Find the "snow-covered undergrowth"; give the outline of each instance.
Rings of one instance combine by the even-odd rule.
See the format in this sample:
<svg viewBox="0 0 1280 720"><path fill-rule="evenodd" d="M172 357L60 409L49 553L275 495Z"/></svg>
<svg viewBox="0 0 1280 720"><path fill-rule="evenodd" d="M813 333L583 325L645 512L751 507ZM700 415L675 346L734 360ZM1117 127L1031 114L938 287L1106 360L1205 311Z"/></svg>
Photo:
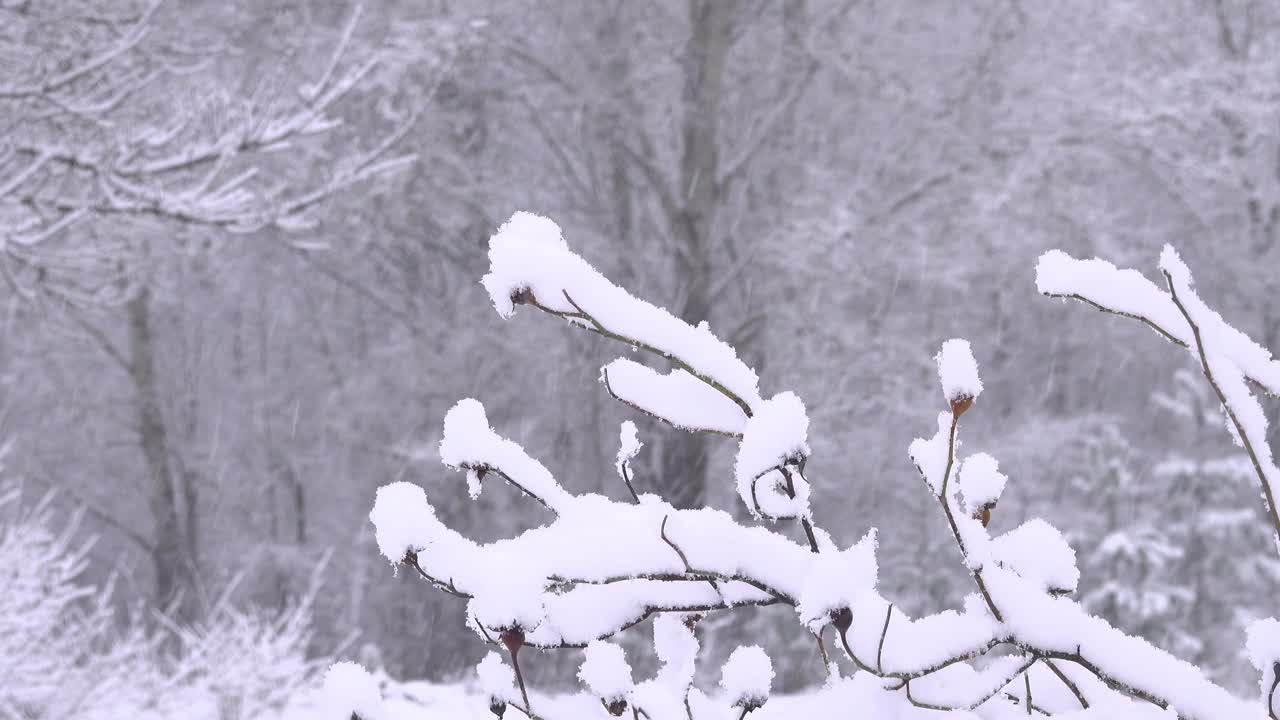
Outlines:
<svg viewBox="0 0 1280 720"><path fill-rule="evenodd" d="M165 617L135 618L121 628L109 589L83 584L78 579L88 563L89 542L78 540L78 516L60 524L52 511L51 495L33 504L24 503L18 486L0 484L0 720L173 720L274 720L320 684L320 673L328 658L308 658L310 610L305 602L278 616L239 610L224 598L198 623L179 623Z"/></svg>
<svg viewBox="0 0 1280 720"><path fill-rule="evenodd" d="M1092 616L1073 597L1079 577L1074 551L1055 527L1037 518L993 538L987 524L1009 479L991 455L962 452L961 419L978 405L983 385L970 343L957 338L943 343L936 359L942 395L935 429L907 450L964 558L975 587L961 607L920 618L909 617L877 590L876 534L841 549L815 520L807 468L809 423L803 402L791 392L761 393L757 374L703 323L692 326L615 286L569 249L553 221L519 212L492 237L484 285L502 318L524 304L658 358L668 373L623 358L607 364L600 375L607 392L634 409L690 431L716 433L738 443L732 485L755 522L745 525L719 509L677 509L632 477L629 460L643 447L633 427L623 427L616 464L625 500L568 492L536 458L491 427L480 401L463 399L446 415L440 455L445 465L465 473L473 497L493 478L511 483L556 518L510 539L481 544L459 534L438 518L422 487L401 481L379 489L371 515L382 555L467 603L469 625L493 650L477 668L485 712L551 719L616 716L662 720L799 717L927 718L942 715L991 719L1046 715L1068 718L1272 719L1280 640L1274 621L1257 624L1248 648L1261 674L1261 697L1239 699L1209 680L1201 670ZM1223 404L1231 429L1252 461L1274 521L1273 488L1280 478L1265 442L1266 419L1248 381L1274 393L1280 390L1280 363L1198 300L1188 271L1170 248L1160 261L1168 292L1134 272L1050 252L1040 260L1040 292L1083 300L1104 310L1140 319L1192 352ZM819 691L781 703L768 700L774 671L768 657L746 639L723 666L720 687L703 689L692 684L699 651L696 625L705 616L751 606L781 606L795 612L795 632L811 634L828 670ZM340 665L329 675L327 711L340 720L389 720L395 714L358 667ZM583 692L570 699L549 700L529 689L522 668L537 662L537 651L581 649ZM615 636L651 617L658 674L636 679Z"/></svg>

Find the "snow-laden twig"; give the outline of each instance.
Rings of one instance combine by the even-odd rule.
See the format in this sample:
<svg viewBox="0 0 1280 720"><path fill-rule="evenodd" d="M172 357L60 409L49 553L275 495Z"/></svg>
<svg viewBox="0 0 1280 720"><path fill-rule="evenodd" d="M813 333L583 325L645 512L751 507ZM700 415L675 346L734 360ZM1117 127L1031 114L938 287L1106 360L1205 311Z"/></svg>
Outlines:
<svg viewBox="0 0 1280 720"><path fill-rule="evenodd" d="M961 455L960 423L984 389L971 348L963 339L947 341L936 358L947 410L939 414L936 435L911 443L909 454L939 507L978 590L959 608L912 619L877 591L876 533L843 550L811 521L807 478L809 422L801 399L786 391L764 399L755 373L704 325L690 325L616 287L568 249L556 224L520 212L494 236L484 284L500 314L508 317L519 303L532 305L586 329L668 359L678 368L666 376L628 359L607 365L601 376L614 398L678 427L724 434L738 443L732 483L748 510L766 519L797 518L806 532L808 548L765 526L749 526L713 508L683 510L633 488L627 502L567 491L522 448L491 429L478 402L465 399L448 414L441 456L449 466L468 471L473 491L481 473L496 473L553 512L551 521L511 538L479 544L443 525L420 487L398 482L380 489L372 513L381 552L392 562L408 564L437 587L467 599L469 623L486 643L508 649L520 693L490 659L481 665L492 702L533 715L515 650L521 647L589 649L581 674L602 713L665 720L747 716L766 700L773 667L758 649L739 648L725 668L724 698L710 699L691 685L698 646L691 631L700 616L758 606L790 606L804 632L815 635L830 678L819 699L825 713L837 712L852 698L893 718L921 712L990 717L1010 712L1077 718L1184 718L1188 720L1260 720L1268 714L1211 682L1200 670L1088 613L1072 597L1079 578L1074 552L1055 528L1036 518L993 538L988 525L1008 479L989 454ZM604 641L654 615L655 650L664 663L656 678L636 683L620 649ZM1134 286L1159 309L1122 307L1178 334L1221 321L1192 309L1175 317L1143 285ZM640 443L625 424L615 465L630 488L629 463ZM822 637L830 625L856 674L842 679ZM1173 268L1170 304L1187 295ZM1260 629L1257 654L1279 656ZM1052 684L1065 689L1070 706L1042 690ZM1277 682L1264 674L1263 700L1271 702ZM1245 347L1223 357L1259 360L1256 352ZM1249 367L1265 379L1268 366L1255 362Z"/></svg>
<svg viewBox="0 0 1280 720"><path fill-rule="evenodd" d="M1221 404L1238 443L1245 449L1262 488L1265 506L1272 525L1276 547L1280 553L1280 511L1275 502L1280 493L1280 473L1266 439L1268 419L1246 382L1251 380L1271 395L1280 395L1280 362L1267 350L1227 322L1201 300L1194 290L1190 271L1172 247L1167 245L1161 253L1159 267L1169 291L1165 293L1135 270L1120 270L1100 259L1076 260L1056 250L1041 257L1037 270L1037 289L1050 296L1076 298L1107 312L1139 319L1168 339L1191 352Z"/></svg>

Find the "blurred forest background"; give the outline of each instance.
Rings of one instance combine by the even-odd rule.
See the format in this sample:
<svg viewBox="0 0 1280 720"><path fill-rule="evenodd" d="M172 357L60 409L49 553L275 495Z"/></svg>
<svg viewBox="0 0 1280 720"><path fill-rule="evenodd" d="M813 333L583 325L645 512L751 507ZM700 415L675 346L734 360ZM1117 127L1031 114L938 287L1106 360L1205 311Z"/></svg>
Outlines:
<svg viewBox="0 0 1280 720"><path fill-rule="evenodd" d="M542 316L502 323L480 286L488 237L517 208L556 219L572 246L620 285L692 322L705 320L759 370L765 394L793 388L809 405L816 514L842 545L879 526L882 590L913 614L955 605L970 585L905 452L912 437L931 434L939 400L931 357L945 338L970 339L988 387L968 426L968 449L994 453L1012 481L992 521L1003 530L1038 514L1072 533L1088 605L1243 690L1256 682L1241 656L1243 622L1272 609L1280 581L1251 478L1196 367L1143 325L1036 295L1035 258L1049 248L1151 269L1162 243L1176 244L1225 318L1275 351L1280 336L1280 6L1260 0L974 0L382 0L363 7L301 0L121 2L1 0L0 31L0 437L8 446L4 471L32 497L56 488L55 507L86 512L80 532L96 536L84 581L116 580L120 606L174 607L180 617L199 620L234 579L234 603L282 611L298 601L328 550L314 605L312 649L328 653L355 633L362 658L400 677L448 680L469 672L484 647L462 624L463 603L385 565L366 517L377 486L402 478L420 483L459 531L491 540L546 519L503 486L490 484L477 502L435 456L444 412L461 397L480 398L499 432L513 436L574 491L625 492L612 467L621 420L636 419L646 444L635 464L638 486L685 504L732 508L732 445L668 429L611 401L595 379L618 350ZM718 636L756 635L772 649L786 690L821 677L812 639L778 631L781 609L707 629L710 654ZM572 672L548 658L538 673Z"/></svg>

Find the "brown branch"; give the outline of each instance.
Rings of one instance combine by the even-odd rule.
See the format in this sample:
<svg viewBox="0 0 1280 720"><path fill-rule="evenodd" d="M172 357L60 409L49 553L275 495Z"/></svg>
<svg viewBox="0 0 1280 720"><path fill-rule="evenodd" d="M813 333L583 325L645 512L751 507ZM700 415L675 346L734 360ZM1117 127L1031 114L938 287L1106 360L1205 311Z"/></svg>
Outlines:
<svg viewBox="0 0 1280 720"><path fill-rule="evenodd" d="M1266 697L1268 716L1270 720L1280 720L1276 713L1274 706L1275 694L1278 686L1280 688L1280 662L1273 662L1272 668L1273 678L1271 685Z"/></svg>
<svg viewBox="0 0 1280 720"><path fill-rule="evenodd" d="M884 647L894 605L891 602L887 607L880 640L878 646L876 660L877 671L882 674L883 670L882 660Z"/></svg>
<svg viewBox="0 0 1280 720"><path fill-rule="evenodd" d="M1032 713L1032 693L1029 673L1024 673L1025 691L1025 701L1026 713L1029 717Z"/></svg>
<svg viewBox="0 0 1280 720"><path fill-rule="evenodd" d="M1205 376L1234 426L1263 489L1266 507L1270 517L1277 544L1277 550L1280 550L1280 512L1277 508L1270 484L1247 431L1240 421L1213 373L1207 355L1200 329L1178 296L1175 284L1169 272L1162 270L1168 284L1173 301L1188 323L1192 331L1198 356Z"/></svg>
<svg viewBox="0 0 1280 720"><path fill-rule="evenodd" d="M669 516L664 516L660 528L660 536L663 541L677 553L685 567L687 573L692 573L693 571L684 552L667 536L665 530ZM723 602L725 597L716 581L709 579L708 582Z"/></svg>
<svg viewBox="0 0 1280 720"><path fill-rule="evenodd" d="M613 390L608 377L608 370L607 365L602 371L602 382L605 386L608 393L615 400L645 415L653 418L675 429L690 432L704 432L719 435L733 439L741 439L741 434L728 432L710 428L693 428L681 426L674 423L669 419L654 413L620 396ZM582 328L593 331L593 328Z"/></svg>
<svg viewBox="0 0 1280 720"><path fill-rule="evenodd" d="M635 339L627 337L609 330L594 317L581 308L572 298L566 290L561 290L564 297L578 312L578 319L587 321L591 326L578 325L604 336L657 355L672 362L703 382L727 397L741 408L748 418L752 416L752 410L744 400L717 381L700 372L683 359ZM535 298L532 304L547 312L564 317L575 317L574 315L553 310L537 303Z"/></svg>
<svg viewBox="0 0 1280 720"><path fill-rule="evenodd" d="M861 660L852 649L848 642L845 631L837 628L841 643L847 655L859 669L881 678L900 680L904 682L932 674L957 663L971 660L984 655L997 646L1005 643L1006 641L994 638L981 645L931 664L911 670L890 672L880 672Z"/></svg>
<svg viewBox="0 0 1280 720"><path fill-rule="evenodd" d="M403 562L416 570L421 577L429 582L438 589L456 597L467 599L473 597L469 594L458 590L451 579L446 582L427 573L420 565L417 552L410 550L405 555Z"/></svg>
<svg viewBox="0 0 1280 720"><path fill-rule="evenodd" d="M1078 294L1067 294L1045 293L1046 297L1077 300L1093 307L1102 312L1140 321L1177 346L1187 348L1187 344L1150 319L1141 315L1121 311L1109 308Z"/></svg>
<svg viewBox="0 0 1280 720"><path fill-rule="evenodd" d="M630 467L629 461L623 461L620 465L621 474L625 484L633 500L637 505L641 502L632 484L629 471Z"/></svg>
<svg viewBox="0 0 1280 720"><path fill-rule="evenodd" d="M1048 667L1069 690L1075 697L1083 709L1088 709L1090 705L1083 693L1075 683L1051 660L1045 659L1043 664Z"/></svg>
<svg viewBox="0 0 1280 720"><path fill-rule="evenodd" d="M947 491L955 455L955 443L959 419L961 411L953 410L949 433L948 452L948 457L938 498L941 504L950 529L962 555L967 557L967 551L957 523L952 511ZM1003 623L1003 617L988 590L980 569L969 571L975 581L986 604L996 620Z"/></svg>
<svg viewBox="0 0 1280 720"><path fill-rule="evenodd" d="M819 632L814 634L818 646L824 669L828 676L829 677L831 675L830 658L825 646L825 642L822 635L821 629Z"/></svg>
<svg viewBox="0 0 1280 720"><path fill-rule="evenodd" d="M1024 663L1006 675L998 679L991 690L983 694L976 700L967 705L957 706L937 705L918 700L913 696L910 687L910 679L904 680L903 685L908 700L913 706L924 709L945 712L951 712L959 710L972 711L999 694L1004 687L1020 674L1025 678L1029 677L1028 669L1038 660L1032 656ZM1027 700L1028 714L1032 713L1029 694Z"/></svg>

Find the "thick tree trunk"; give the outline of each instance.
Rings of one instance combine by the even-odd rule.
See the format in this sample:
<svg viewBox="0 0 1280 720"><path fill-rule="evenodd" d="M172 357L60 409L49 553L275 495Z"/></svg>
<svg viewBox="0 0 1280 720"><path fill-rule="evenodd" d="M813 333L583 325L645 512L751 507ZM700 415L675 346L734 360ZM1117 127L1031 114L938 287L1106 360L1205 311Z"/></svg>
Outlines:
<svg viewBox="0 0 1280 720"><path fill-rule="evenodd" d="M682 294L675 314L694 325L710 318L709 290L714 280L712 259L714 222L720 202L718 137L725 64L730 45L733 4L714 0L689 0L691 31L683 60L684 70L682 145L676 199L679 209L672 221L678 252L678 280ZM706 503L708 439L702 434L674 433L665 444L661 473L653 488L677 507L700 507Z"/></svg>
<svg viewBox="0 0 1280 720"><path fill-rule="evenodd" d="M181 598L177 610L181 616L190 617L195 609L195 568L194 539L189 520L195 509L188 494L188 483L177 484L170 461L168 437L159 395L154 338L151 325L149 292L144 286L126 306L129 332L129 371L135 389L140 445L151 487L150 506L155 526L152 555L155 578L155 601L162 606Z"/></svg>

